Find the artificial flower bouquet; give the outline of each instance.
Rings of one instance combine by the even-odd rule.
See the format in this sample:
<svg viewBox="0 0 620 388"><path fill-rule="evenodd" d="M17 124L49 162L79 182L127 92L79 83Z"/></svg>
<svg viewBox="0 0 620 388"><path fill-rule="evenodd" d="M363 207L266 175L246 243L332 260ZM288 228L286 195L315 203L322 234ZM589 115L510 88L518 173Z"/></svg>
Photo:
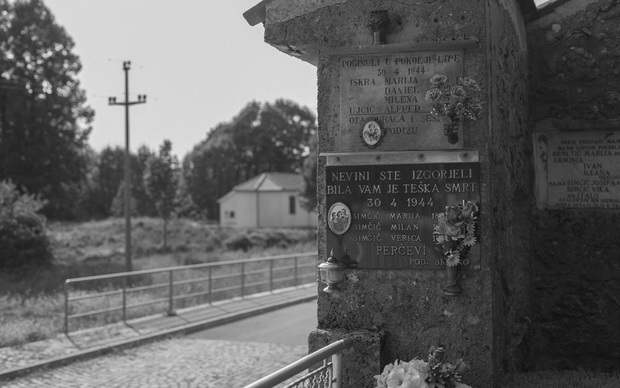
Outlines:
<svg viewBox="0 0 620 388"><path fill-rule="evenodd" d="M436 348L432 346L429 352L428 362L418 359L414 359L408 362L396 360L394 364L390 364L386 365L382 374L374 376L377 381L377 388L473 388L461 382L462 375L470 368L461 358L454 364L443 362L445 353L443 347L440 346Z"/></svg>
<svg viewBox="0 0 620 388"><path fill-rule="evenodd" d="M446 206L446 211L439 214L437 223L434 227L433 233L436 237L436 243L441 247L448 266L457 266L466 258L470 248L477 243L477 239L476 235L477 231L476 225L478 220L477 216L478 212L478 205L470 201L461 205L451 206Z"/></svg>
<svg viewBox="0 0 620 388"><path fill-rule="evenodd" d="M452 124L457 121L462 117L475 120L479 117L482 111L482 103L477 94L482 90L476 81L467 77L459 77L457 84L452 85L448 84L449 77L441 74L435 74L430 80L431 87L427 92L425 96L425 100L431 102L433 107L431 114L443 118L446 124Z"/></svg>

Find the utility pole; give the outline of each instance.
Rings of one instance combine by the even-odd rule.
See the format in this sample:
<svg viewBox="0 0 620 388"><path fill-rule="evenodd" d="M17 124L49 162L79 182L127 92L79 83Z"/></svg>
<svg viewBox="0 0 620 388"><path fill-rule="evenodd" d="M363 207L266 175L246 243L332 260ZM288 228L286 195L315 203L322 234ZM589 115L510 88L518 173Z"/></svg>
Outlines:
<svg viewBox="0 0 620 388"><path fill-rule="evenodd" d="M120 105L125 107L125 142L124 173L124 202L125 224L125 246L126 272L132 272L131 246L131 209L130 202L131 198L130 163L130 148L129 125L129 107L132 105L146 103L146 95L138 95L138 101L129 101L129 73L131 61L123 61L123 69L125 73L125 102L117 102L115 97L109 97L109 105Z"/></svg>

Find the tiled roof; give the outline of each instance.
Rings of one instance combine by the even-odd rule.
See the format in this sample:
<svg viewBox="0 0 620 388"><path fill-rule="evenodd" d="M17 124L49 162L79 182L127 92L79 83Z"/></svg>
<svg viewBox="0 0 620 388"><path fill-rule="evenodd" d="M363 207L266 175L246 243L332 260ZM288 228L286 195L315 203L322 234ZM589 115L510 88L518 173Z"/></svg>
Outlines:
<svg viewBox="0 0 620 388"><path fill-rule="evenodd" d="M284 191L297 190L301 189L303 178L301 174L274 172L270 172L268 173L264 173L238 185L233 188L233 191Z"/></svg>

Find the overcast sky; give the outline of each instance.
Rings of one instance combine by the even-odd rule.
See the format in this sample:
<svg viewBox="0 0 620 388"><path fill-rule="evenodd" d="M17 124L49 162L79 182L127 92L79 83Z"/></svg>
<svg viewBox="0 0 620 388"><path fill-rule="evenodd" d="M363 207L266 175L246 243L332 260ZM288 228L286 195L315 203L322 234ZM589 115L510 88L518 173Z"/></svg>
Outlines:
<svg viewBox="0 0 620 388"><path fill-rule="evenodd" d="M129 59L132 64L129 74L130 101L136 100L138 94L147 94L147 103L130 107L130 143L132 151L144 144L156 151L165 139L172 140L173 152L181 158L220 122L229 121L250 101L271 102L283 97L316 111L316 67L282 53L263 42L263 25L251 27L241 15L260 0L184 0L180 1L160 0L43 0L76 43L74 51L80 57L83 67L79 77L88 97L88 103L96 112L89 143L97 151L108 145L124 147L124 106L108 106L108 97L115 96L118 101L124 101L124 73L121 62Z"/></svg>
<svg viewBox="0 0 620 388"><path fill-rule="evenodd" d="M130 101L136 100L138 94L147 94L147 103L130 107L130 125L131 149L135 151L140 145L145 144L155 151L165 139L171 139L174 153L181 157L206 136L207 132L221 122L230 121L249 101L272 102L279 98L287 98L316 111L316 67L282 53L263 42L263 25L251 27L242 16L243 12L257 4L259 0L233 0L223 1L201 0L164 1L160 0L44 0L59 24L63 25L76 44L74 51L80 58L83 66L79 79L96 114L89 142L97 152L107 145L124 146L124 106L108 106L108 97L116 96L118 101L124 101L124 72L121 65L124 60L130 60L132 64L129 74Z"/></svg>

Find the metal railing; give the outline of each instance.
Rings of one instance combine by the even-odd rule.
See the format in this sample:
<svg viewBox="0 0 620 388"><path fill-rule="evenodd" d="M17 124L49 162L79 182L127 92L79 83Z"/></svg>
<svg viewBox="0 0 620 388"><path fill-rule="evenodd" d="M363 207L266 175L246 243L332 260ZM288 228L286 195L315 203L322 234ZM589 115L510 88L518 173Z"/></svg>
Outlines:
<svg viewBox="0 0 620 388"><path fill-rule="evenodd" d="M311 369L308 373L284 386L284 388L302 387L323 388L341 388L343 371L342 363L343 359L342 351L352 346L352 339L344 339L335 342L257 381L243 388L271 388L290 379L316 365L322 363L320 367Z"/></svg>
<svg viewBox="0 0 620 388"><path fill-rule="evenodd" d="M68 279L64 283L64 333L69 334L69 322L72 320L104 315L105 323L139 317L164 311L167 315L175 315L175 309L239 297L244 298L248 295L317 281L317 252L297 254L180 266Z"/></svg>

